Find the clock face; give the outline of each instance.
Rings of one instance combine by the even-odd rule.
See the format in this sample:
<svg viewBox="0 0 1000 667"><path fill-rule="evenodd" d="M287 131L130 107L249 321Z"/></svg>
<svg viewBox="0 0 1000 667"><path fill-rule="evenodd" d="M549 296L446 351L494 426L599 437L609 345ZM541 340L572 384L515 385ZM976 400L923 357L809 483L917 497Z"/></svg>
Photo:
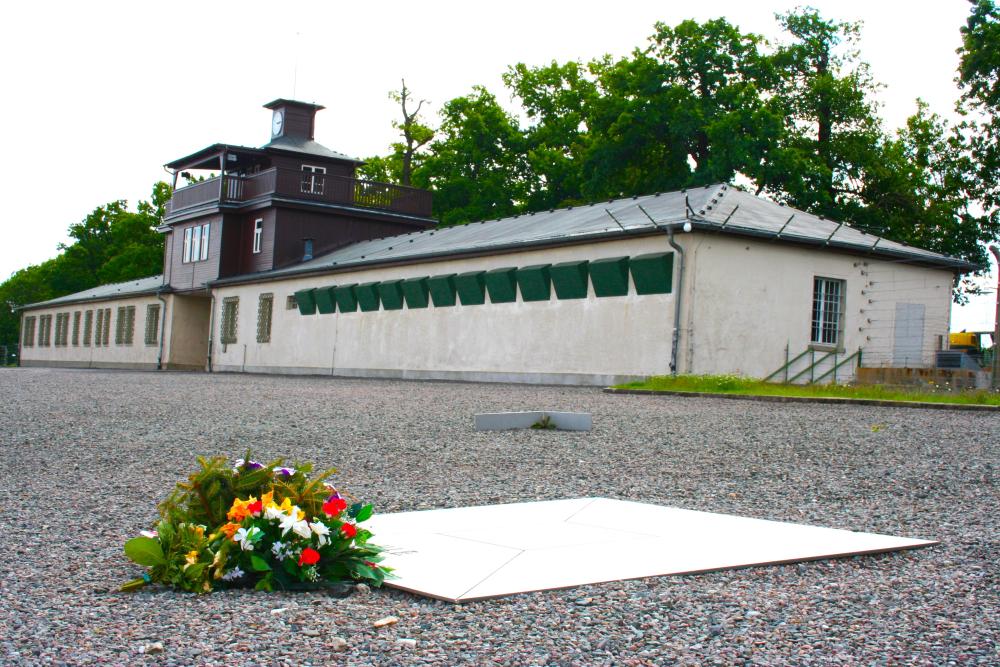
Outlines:
<svg viewBox="0 0 1000 667"><path fill-rule="evenodd" d="M276 136L280 135L282 130L283 124L283 112L279 110L275 110L273 114L272 121L272 136Z"/></svg>

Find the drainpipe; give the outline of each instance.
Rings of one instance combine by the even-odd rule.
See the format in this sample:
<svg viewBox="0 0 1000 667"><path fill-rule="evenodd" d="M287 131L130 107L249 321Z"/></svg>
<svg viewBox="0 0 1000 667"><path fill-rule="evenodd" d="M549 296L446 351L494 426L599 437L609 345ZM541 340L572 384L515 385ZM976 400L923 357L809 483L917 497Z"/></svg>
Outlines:
<svg viewBox="0 0 1000 667"><path fill-rule="evenodd" d="M996 309L993 338L992 382L992 388L995 390L1000 389L1000 250L996 245L990 245L989 249L997 261L997 269L998 281Z"/></svg>
<svg viewBox="0 0 1000 667"><path fill-rule="evenodd" d="M677 287L675 299L674 317L670 369L672 375L676 376L678 372L678 350L679 344L681 308L682 303L685 255L682 247L675 242L674 235L674 224L667 227L669 245L678 252L679 262ZM690 231L692 225L688 222L684 222L684 231Z"/></svg>
<svg viewBox="0 0 1000 667"><path fill-rule="evenodd" d="M679 329L682 302L685 254L683 248L674 241L674 224L666 224L665 230L668 235L668 244L678 253L679 259L677 288L675 298L674 316L671 349L671 358L670 365L671 375L676 376L678 369L678 355L680 328ZM639 209L653 224L658 229L664 229L640 204ZM689 218L691 209L685 195L685 219ZM683 231L689 233L692 229L691 222L687 220L683 224Z"/></svg>
<svg viewBox="0 0 1000 667"><path fill-rule="evenodd" d="M164 348L165 326L167 314L167 303L161 292L157 291L156 296L162 305L161 312L159 343L159 347L157 363L157 370L163 370L163 364L162 364Z"/></svg>
<svg viewBox="0 0 1000 667"><path fill-rule="evenodd" d="M208 341L207 364L207 372L212 373L213 346L214 320L215 308L215 296L213 291L211 295L210 326Z"/></svg>

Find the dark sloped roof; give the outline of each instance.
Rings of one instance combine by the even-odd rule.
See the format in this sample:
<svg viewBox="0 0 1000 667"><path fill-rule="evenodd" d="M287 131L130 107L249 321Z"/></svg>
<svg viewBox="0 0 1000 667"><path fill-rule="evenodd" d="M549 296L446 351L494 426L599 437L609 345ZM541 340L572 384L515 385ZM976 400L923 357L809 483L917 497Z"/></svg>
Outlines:
<svg viewBox="0 0 1000 667"><path fill-rule="evenodd" d="M98 286L91 289L41 302L25 305L21 309L38 308L80 302L122 298L157 292L164 288L162 274L136 280Z"/></svg>
<svg viewBox="0 0 1000 667"><path fill-rule="evenodd" d="M362 164L363 161L332 150L313 140L283 136L274 139L262 147L263 150L274 150L321 157L330 159L350 162L356 164Z"/></svg>
<svg viewBox="0 0 1000 667"><path fill-rule="evenodd" d="M203 168L218 169L220 165L207 164L207 162L215 159L224 149L234 153L263 155L262 149L229 144L216 143L189 155L172 161L163 166L172 169L185 168L196 169Z"/></svg>
<svg viewBox="0 0 1000 667"><path fill-rule="evenodd" d="M496 252L523 247L551 245L601 238L625 237L631 234L655 232L657 227L690 221L695 229L748 236L763 237L783 242L822 246L940 266L964 272L979 268L965 261L866 234L848 226L766 200L726 184L717 184L702 188L629 198L430 230L359 242L336 250L307 262L273 271L217 281L221 283L249 281L296 274L355 268L387 262L414 261L465 253Z"/></svg>

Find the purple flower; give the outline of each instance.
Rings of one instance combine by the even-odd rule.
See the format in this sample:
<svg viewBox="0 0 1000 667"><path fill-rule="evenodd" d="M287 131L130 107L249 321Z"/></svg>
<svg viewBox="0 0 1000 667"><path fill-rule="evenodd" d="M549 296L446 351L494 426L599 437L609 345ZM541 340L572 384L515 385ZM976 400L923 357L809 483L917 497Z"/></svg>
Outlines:
<svg viewBox="0 0 1000 667"><path fill-rule="evenodd" d="M233 471L234 475L239 473L241 468L247 471L251 471L259 469L264 465L254 460L246 461L242 459L237 459L234 463Z"/></svg>
<svg viewBox="0 0 1000 667"><path fill-rule="evenodd" d="M272 469L275 474L279 474L286 477L289 477L295 474L295 469L286 467L276 467Z"/></svg>
<svg viewBox="0 0 1000 667"><path fill-rule="evenodd" d="M330 502L331 500L342 499L342 497L336 489L332 489L333 493L326 499L326 502Z"/></svg>

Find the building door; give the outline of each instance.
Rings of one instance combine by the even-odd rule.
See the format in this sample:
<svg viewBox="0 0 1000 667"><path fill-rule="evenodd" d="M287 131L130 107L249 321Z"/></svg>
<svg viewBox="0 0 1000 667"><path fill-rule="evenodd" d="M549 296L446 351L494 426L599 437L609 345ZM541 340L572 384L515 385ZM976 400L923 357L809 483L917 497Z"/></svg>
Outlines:
<svg viewBox="0 0 1000 667"><path fill-rule="evenodd" d="M895 311L893 357L893 366L900 367L908 367L919 366L923 364L923 345L925 314L925 304L897 303Z"/></svg>

